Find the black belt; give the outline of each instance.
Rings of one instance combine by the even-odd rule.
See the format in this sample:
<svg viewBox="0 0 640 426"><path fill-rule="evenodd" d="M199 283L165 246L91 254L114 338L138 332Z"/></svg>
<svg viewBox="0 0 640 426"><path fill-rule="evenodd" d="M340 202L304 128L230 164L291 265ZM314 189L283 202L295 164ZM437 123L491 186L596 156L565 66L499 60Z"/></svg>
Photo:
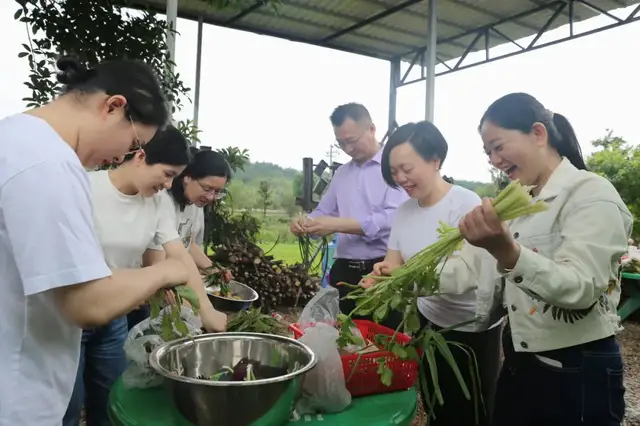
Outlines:
<svg viewBox="0 0 640 426"><path fill-rule="evenodd" d="M350 259L346 259L340 258L336 259L334 263L338 263L338 262L346 264L348 268L352 269L356 269L360 271L368 272L373 269L373 265L384 260L384 256L379 258L360 260Z"/></svg>

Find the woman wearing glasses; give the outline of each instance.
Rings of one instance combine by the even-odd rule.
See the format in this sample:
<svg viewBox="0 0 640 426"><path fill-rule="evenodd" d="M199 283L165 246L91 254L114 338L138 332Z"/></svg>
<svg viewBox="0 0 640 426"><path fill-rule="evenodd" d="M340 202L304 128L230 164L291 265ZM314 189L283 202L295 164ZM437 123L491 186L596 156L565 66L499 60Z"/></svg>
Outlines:
<svg viewBox="0 0 640 426"><path fill-rule="evenodd" d="M160 191L170 188L174 178L181 173L190 161L187 141L175 127L171 126L164 131L158 132L150 142L130 153L122 165L113 170L106 170L89 173L92 193L93 214L96 231L108 266L112 268L139 268L145 251L152 244L161 245L169 257L190 265L190 278L186 283L199 293L201 301L201 315L204 327L209 331L218 331L216 315L204 292L199 274L189 254L180 241L171 213L165 207ZM109 390L126 368L127 362L123 349L128 330L126 316L122 316L101 327L83 330L80 365L72 398L63 422L64 426L78 426L81 407L84 402L88 426L110 425L107 412Z"/></svg>
<svg viewBox="0 0 640 426"><path fill-rule="evenodd" d="M186 282L189 270L183 262L169 259L151 268L111 269L107 264L94 229L89 181L84 167L93 168L127 152L134 141L147 142L168 122L169 113L160 84L152 70L146 65L133 61L104 62L87 69L71 58L63 57L57 61L58 81L65 86L59 97L41 107L0 120L0 276L0 333L3 342L0 346L0 425L31 425L60 424L71 396L78 367L82 328L98 327L125 314L159 289Z"/></svg>

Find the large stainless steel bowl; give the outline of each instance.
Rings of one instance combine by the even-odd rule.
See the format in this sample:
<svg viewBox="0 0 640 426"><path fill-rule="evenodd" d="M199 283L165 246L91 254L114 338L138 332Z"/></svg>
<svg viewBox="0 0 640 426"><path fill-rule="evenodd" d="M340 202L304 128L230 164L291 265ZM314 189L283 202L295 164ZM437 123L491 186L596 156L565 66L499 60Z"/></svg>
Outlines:
<svg viewBox="0 0 640 426"><path fill-rule="evenodd" d="M280 426L288 421L300 393L302 377L316 365L316 357L311 349L295 340L280 336L252 333L218 333L180 339L157 347L149 357L151 367L165 378L164 382L179 412L188 420L198 426L258 426ZM211 376L226 366L233 367L243 358L259 361L260 365L287 372L283 375L252 381L215 381L197 378Z"/></svg>
<svg viewBox="0 0 640 426"><path fill-rule="evenodd" d="M206 288L206 292L214 308L220 311L227 312L238 312L250 308L253 302L257 300L259 296L257 292L248 286L239 282L231 280L228 285L232 293L234 293L242 299L235 299L218 296L213 293L221 290L219 285L214 285Z"/></svg>

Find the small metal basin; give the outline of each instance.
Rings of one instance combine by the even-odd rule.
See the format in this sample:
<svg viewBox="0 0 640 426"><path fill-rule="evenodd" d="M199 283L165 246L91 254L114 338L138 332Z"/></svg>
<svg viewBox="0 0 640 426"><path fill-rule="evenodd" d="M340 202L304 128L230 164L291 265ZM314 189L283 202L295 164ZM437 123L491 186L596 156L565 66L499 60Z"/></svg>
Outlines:
<svg viewBox="0 0 640 426"><path fill-rule="evenodd" d="M303 376L316 365L316 357L311 349L296 340L280 336L252 333L216 333L181 339L164 344L155 349L149 359L151 367L165 378L164 385L177 409L186 419L198 426L281 426L288 421L299 396ZM270 377L268 373L260 375L258 380L246 381L214 381L197 377L210 377L227 366L234 367L243 357L257 361L269 371L277 371L285 374Z"/></svg>
<svg viewBox="0 0 640 426"><path fill-rule="evenodd" d="M225 312L237 312L251 308L252 303L256 301L259 297L258 293L248 286L239 282L231 280L228 285L232 293L236 294L240 299L227 298L215 295L213 292L220 291L220 285L214 285L206 288L206 292L214 308L217 310Z"/></svg>

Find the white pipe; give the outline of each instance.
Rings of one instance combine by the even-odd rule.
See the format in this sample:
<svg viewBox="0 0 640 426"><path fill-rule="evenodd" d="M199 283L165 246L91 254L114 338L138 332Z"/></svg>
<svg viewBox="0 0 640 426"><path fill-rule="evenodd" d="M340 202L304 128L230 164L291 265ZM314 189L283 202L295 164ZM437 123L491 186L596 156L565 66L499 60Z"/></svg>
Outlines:
<svg viewBox="0 0 640 426"><path fill-rule="evenodd" d="M425 119L433 123L434 115L435 85L435 71L436 61L437 39L437 19L436 0L428 0L428 26L427 30L428 34L426 56L425 60L426 64L426 83L425 106Z"/></svg>

